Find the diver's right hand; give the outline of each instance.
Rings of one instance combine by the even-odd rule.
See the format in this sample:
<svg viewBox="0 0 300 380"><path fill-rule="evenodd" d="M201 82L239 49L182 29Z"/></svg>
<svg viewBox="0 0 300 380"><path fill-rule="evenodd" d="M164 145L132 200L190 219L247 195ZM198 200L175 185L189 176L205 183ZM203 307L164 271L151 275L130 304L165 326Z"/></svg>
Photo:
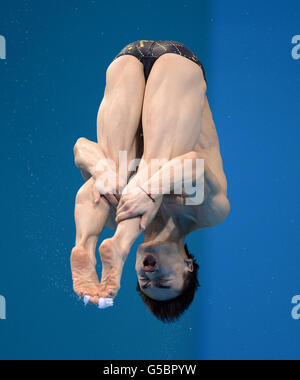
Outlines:
<svg viewBox="0 0 300 380"><path fill-rule="evenodd" d="M102 166L98 165L97 169L94 175L95 181L94 192L93 190L94 195L94 199L95 203L99 203L102 196L107 200L109 204L115 208L117 208L123 190L126 185L123 181L119 181L118 175L115 170L108 165L102 164Z"/></svg>

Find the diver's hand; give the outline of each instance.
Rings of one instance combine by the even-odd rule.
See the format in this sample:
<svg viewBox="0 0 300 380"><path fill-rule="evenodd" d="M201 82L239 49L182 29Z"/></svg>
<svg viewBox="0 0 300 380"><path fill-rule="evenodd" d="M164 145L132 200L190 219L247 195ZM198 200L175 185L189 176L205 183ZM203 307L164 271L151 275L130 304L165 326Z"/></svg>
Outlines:
<svg viewBox="0 0 300 380"><path fill-rule="evenodd" d="M163 196L159 194L157 195L151 195L152 199L139 187L131 188L125 187L125 188L118 206L117 211L116 218L116 222L119 223L122 221L140 216L141 218L140 223L140 227L144 232L156 215L160 207L162 202Z"/></svg>
<svg viewBox="0 0 300 380"><path fill-rule="evenodd" d="M123 190L125 186L124 182L119 180L118 176L115 170L114 170L107 165L107 166L98 167L94 175L95 180L95 184L93 194L95 203L99 203L102 195L107 201L110 205L116 208L118 205Z"/></svg>

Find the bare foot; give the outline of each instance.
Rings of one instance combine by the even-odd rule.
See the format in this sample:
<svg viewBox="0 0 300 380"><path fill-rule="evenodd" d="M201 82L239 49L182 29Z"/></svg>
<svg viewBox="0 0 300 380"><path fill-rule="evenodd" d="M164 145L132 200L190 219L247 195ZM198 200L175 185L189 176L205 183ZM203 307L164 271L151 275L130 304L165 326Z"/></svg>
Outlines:
<svg viewBox="0 0 300 380"><path fill-rule="evenodd" d="M71 264L73 283L73 287L76 294L80 297L90 296L89 302L91 303L98 304L100 295L100 288L99 279L95 267L88 255L87 251L83 247L79 246L72 249L71 260Z"/></svg>
<svg viewBox="0 0 300 380"><path fill-rule="evenodd" d="M100 293L101 297L106 298L114 298L117 294L120 288L120 283L122 272L123 266L127 255L123 255L117 243L112 239L105 239L102 243L99 249L100 254L102 262L102 277L100 287Z"/></svg>

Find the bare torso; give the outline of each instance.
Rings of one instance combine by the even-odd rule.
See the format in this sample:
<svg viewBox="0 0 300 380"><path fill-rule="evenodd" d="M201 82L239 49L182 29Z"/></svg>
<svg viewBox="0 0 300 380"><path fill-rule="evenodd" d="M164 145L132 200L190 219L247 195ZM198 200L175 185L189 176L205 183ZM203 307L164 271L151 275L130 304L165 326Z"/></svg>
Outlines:
<svg viewBox="0 0 300 380"><path fill-rule="evenodd" d="M179 229L185 235L199 229L213 226L219 222L214 220L214 203L213 197L216 195L210 189L219 186L218 191L222 193L227 197L227 182L223 167L222 158L220 152L219 140L208 101L206 96L203 112L200 136L195 148L201 158L203 158L205 163L205 193L204 202L198 206L187 206L184 201L184 197L180 195L166 196L164 198L163 204L160 210L160 215L158 217L161 223L174 223L174 227Z"/></svg>

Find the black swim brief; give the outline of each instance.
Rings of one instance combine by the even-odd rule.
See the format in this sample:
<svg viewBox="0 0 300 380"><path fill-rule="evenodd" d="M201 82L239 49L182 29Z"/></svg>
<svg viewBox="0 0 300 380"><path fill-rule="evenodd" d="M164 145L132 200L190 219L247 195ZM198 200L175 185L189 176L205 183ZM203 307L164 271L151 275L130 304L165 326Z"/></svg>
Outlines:
<svg viewBox="0 0 300 380"><path fill-rule="evenodd" d="M146 40L140 40L131 43L122 49L120 53L112 60L114 61L119 57L125 55L132 55L139 59L143 63L144 67L144 71L146 82L147 82L150 73L153 65L158 58L164 54L169 53L174 53L182 56L187 58L195 63L202 69L205 81L206 81L205 71L203 66L199 59L194 55L192 51L188 49L185 45L176 41L168 41Z"/></svg>

